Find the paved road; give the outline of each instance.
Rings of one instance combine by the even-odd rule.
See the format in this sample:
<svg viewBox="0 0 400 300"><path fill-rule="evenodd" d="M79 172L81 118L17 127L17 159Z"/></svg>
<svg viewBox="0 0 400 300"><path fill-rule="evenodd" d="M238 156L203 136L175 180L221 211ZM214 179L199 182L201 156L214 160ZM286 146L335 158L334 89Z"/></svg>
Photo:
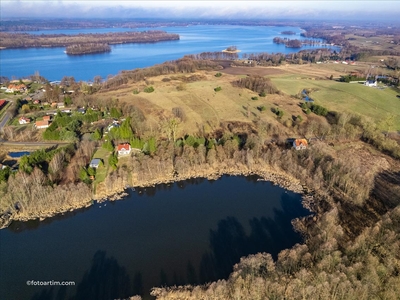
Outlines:
<svg viewBox="0 0 400 300"><path fill-rule="evenodd" d="M3 117L3 118L0 123L0 132L2 131L4 126L7 124L11 117L11 113L7 112L6 112Z"/></svg>
<svg viewBox="0 0 400 300"><path fill-rule="evenodd" d="M8 122L11 118L12 116L10 112L13 105L13 101L7 100L7 101L11 103L7 108L5 113L0 121L0 133L3 129L3 128Z"/></svg>
<svg viewBox="0 0 400 300"><path fill-rule="evenodd" d="M57 142L18 142L12 141L0 140L0 147L1 145L16 146L37 147L45 147L57 145L67 145L72 143L70 142L61 142L63 141Z"/></svg>

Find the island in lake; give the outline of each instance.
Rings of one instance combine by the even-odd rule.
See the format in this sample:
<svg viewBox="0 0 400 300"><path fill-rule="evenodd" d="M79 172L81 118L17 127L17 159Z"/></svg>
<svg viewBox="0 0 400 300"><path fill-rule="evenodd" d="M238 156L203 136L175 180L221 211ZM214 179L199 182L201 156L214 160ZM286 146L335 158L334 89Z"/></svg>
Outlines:
<svg viewBox="0 0 400 300"><path fill-rule="evenodd" d="M111 52L111 48L108 44L104 43L88 43L86 44L75 44L67 46L66 49L65 53L69 55L80 55L85 54L100 53Z"/></svg>
<svg viewBox="0 0 400 300"><path fill-rule="evenodd" d="M240 50L238 50L236 46L230 46L226 49L222 50L222 52L231 53L238 53L242 51Z"/></svg>

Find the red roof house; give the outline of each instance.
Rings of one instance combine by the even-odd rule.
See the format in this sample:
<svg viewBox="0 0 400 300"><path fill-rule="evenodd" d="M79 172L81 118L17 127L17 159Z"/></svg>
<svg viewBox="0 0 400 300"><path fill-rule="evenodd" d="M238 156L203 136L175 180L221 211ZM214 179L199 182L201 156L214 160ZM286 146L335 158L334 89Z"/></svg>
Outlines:
<svg viewBox="0 0 400 300"><path fill-rule="evenodd" d="M117 147L117 151L119 156L125 155L129 155L130 154L132 149L131 150L131 145L129 143L125 143L123 144L119 144Z"/></svg>
<svg viewBox="0 0 400 300"><path fill-rule="evenodd" d="M305 139L295 139L293 142L293 147L297 150L302 150L307 148L308 144L307 140Z"/></svg>

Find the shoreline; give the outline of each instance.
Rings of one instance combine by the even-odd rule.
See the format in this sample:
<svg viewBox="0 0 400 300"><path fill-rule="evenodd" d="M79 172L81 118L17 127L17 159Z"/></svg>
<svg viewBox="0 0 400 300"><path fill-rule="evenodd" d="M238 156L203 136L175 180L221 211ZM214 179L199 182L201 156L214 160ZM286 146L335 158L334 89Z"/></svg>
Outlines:
<svg viewBox="0 0 400 300"><path fill-rule="evenodd" d="M194 178L204 178L208 180L217 180L225 175L232 176L245 176L256 175L260 177L259 181L268 181L284 189L297 193L302 194L302 205L313 213L313 196L310 196L310 190L299 182L300 181L281 171L271 170L261 170L257 168L240 171L221 168L218 170L210 171L206 171L201 174L198 172L183 175L165 174L162 179L148 180L131 185L118 186L108 193L100 193L92 196L90 200L66 207L50 210L37 215L21 216L18 214L4 214L0 216L0 230L8 227L14 221L25 222L33 220L43 221L45 219L80 209L89 207L97 203L101 203L107 201L114 201L124 199L128 194L126 189L134 188L153 187L157 185L174 183Z"/></svg>

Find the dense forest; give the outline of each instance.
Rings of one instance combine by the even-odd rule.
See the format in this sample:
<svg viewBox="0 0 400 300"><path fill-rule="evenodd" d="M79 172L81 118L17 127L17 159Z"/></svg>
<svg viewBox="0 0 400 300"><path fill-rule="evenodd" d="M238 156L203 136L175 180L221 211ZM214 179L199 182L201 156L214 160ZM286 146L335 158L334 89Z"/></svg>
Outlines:
<svg viewBox="0 0 400 300"><path fill-rule="evenodd" d="M111 52L111 48L108 44L96 43L88 43L86 44L76 44L70 45L66 47L66 54L71 55L77 55L95 53Z"/></svg>
<svg viewBox="0 0 400 300"><path fill-rule="evenodd" d="M16 33L0 32L1 46L5 48L19 48L42 47L64 47L76 44L86 44L95 43L112 44L135 43L148 43L164 41L179 40L179 34L173 34L162 31L131 31L127 32L115 32L105 33L68 35L64 34L45 34L37 35L25 33Z"/></svg>

